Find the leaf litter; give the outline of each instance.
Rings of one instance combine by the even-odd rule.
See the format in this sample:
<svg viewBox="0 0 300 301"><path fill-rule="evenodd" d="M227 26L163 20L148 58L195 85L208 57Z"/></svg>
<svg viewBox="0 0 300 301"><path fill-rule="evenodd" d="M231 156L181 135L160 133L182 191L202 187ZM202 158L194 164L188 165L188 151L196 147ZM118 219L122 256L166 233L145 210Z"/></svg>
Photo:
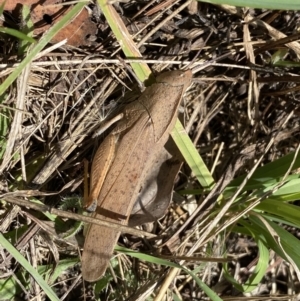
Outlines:
<svg viewBox="0 0 300 301"><path fill-rule="evenodd" d="M260 65L251 71L229 66L209 66L196 74L196 81L186 96L184 108L190 136L208 167L214 169L214 180L228 180L249 171L264 150L271 137L275 137L271 150L264 158L264 164L295 149L299 140L298 77L296 68L287 69L270 67L270 52L275 53L270 39L279 40L292 33L296 25L297 16L292 12L279 12L250 10L246 19L243 11L219 7L207 4L193 3L193 7L189 7L177 14L154 32L140 48L144 58L158 60L153 70L161 70L166 60L192 61L201 58L205 61L235 49L222 63L244 66ZM91 159L105 133L95 140L90 139L94 132L105 119L109 118L122 108L121 102L137 96L136 85L128 79L121 67L101 62L102 58L110 57L119 47L101 14L91 5L90 10L84 9L83 17L71 23L69 29L56 38L55 43L73 35L80 28L78 37L68 40L69 45L76 47L60 46L31 64L21 123L17 126L20 134L12 144L14 149L22 145L21 151L5 166L1 181L2 195L11 190L29 191L34 187L43 191L56 192L65 187L60 195L41 198L43 202L56 206L62 199L71 195L83 196L83 158ZM196 241L200 231L193 222L185 225L190 211L185 207L200 202L203 196L190 194L186 197L175 193L172 203L163 219L143 226L163 239L158 245L143 242L140 238L124 235L121 244L146 253L160 250L165 254L186 254ZM221 234L197 250L194 256L210 253L216 258L225 252L238 258L238 264L232 264L232 270L240 281L245 280L255 262L258 250L254 241L246 236L232 234L225 239ZM154 5L139 14L144 3L131 2L118 4L118 11L130 33L138 41L179 6L175 3L159 6ZM152 264L140 261L137 270L131 269L135 261L119 255L118 259L125 273L133 273L142 281L137 291L137 283L124 283L118 274L102 296L111 299L125 296L134 300L138 293L145 290L151 279L146 279L145 274L149 270L157 276L162 270ZM262 298L262 294L278 293L286 294L291 280L286 276L287 268L274 253L264 280L253 293ZM46 2L49 8L42 8L39 1L28 1L31 6L36 35L40 35L52 25L45 22L44 15L49 15L54 23L68 10L55 1ZM210 263L201 270L202 279L222 297L234 294L241 296L221 274L220 264ZM3 217L2 232L15 233L17 229L31 222L15 207L3 202L1 213ZM205 300L205 294L183 274L175 281L176 291L183 300ZM54 246L38 232L29 232L25 226L24 231L30 235L27 239L34 238L37 260L40 265L48 260L50 251L58 261ZM199 188L188 168L184 166L176 180L175 191ZM9 119L15 114L10 110L18 94L17 86L12 85L2 101L1 114ZM80 276L80 266L72 266L61 278L63 284L58 285L57 293L60 297L72 285L71 277ZM299 44L296 40L281 44L275 47L288 47L288 59L294 62L299 54ZM14 47L9 46L13 41L7 38L0 51L13 62L16 55ZM16 1L6 1L5 16L11 16L17 5ZM73 291L69 290L68 298L81 295L83 285L78 281ZM11 273L15 262L6 262L5 271ZM10 66L4 66L8 61L2 60L1 78ZM121 80L133 90L129 92L119 84ZM26 244L20 248L23 252L32 250ZM223 189L221 184L216 189L215 198ZM65 245L59 255L64 259L66 250ZM31 212L45 224L45 219L36 213ZM285 279L286 283L274 282L274 278ZM242 23L244 19L256 26L248 26ZM85 40L88 35L95 36L92 42ZM290 229L296 237L300 234L294 229ZM158 249L165 242L169 247ZM184 223L185 230L177 233ZM289 26L283 27L292 18ZM245 36L248 44L244 48ZM127 99L120 101L125 94ZM72 60L82 61L74 64ZM73 254L77 252L73 246Z"/></svg>

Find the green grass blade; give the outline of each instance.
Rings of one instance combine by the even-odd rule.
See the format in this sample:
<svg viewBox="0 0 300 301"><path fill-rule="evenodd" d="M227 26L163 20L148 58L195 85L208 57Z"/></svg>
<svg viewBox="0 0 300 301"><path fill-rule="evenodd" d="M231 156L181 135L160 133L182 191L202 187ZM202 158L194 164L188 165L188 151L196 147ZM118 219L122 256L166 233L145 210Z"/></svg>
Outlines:
<svg viewBox="0 0 300 301"><path fill-rule="evenodd" d="M6 108L2 108L0 115L0 141L7 135L8 131L9 123L8 110ZM1 150L0 152L1 154ZM1 155L0 157L1 159Z"/></svg>
<svg viewBox="0 0 300 301"><path fill-rule="evenodd" d="M293 161L294 160L295 152L293 152L275 161L269 163L257 169L247 183L244 190L251 189L256 189L263 188L267 187L266 183L271 183L275 184L279 182L289 168ZM226 189L227 190L235 190L243 181L246 175L237 178L230 183ZM300 154L298 154L293 165L292 171L300 167Z"/></svg>
<svg viewBox="0 0 300 301"><path fill-rule="evenodd" d="M300 218L299 220L300 212L300 207L280 201L277 200L272 198L268 198L255 207L255 210L257 210L265 212L272 214L277 217L278 221L282 223L292 223L296 228L297 226L300 230Z"/></svg>
<svg viewBox="0 0 300 301"><path fill-rule="evenodd" d="M10 242L6 240L2 234L0 232L0 243L19 263L21 265L27 270L40 286L51 301L59 301L59 299L51 288L38 273L31 265L19 252Z"/></svg>
<svg viewBox="0 0 300 301"><path fill-rule="evenodd" d="M300 268L300 255L299 251L300 247L300 241L286 230L279 226L275 223L268 219L265 219L273 230L275 231L278 237L276 240L270 232L258 217L252 215L248 218L252 226L251 230L256 232L267 246L272 249L283 258L288 261L289 261L285 254L286 253L294 262ZM239 222L243 227L234 227L234 232L243 233L247 235L251 235L247 229L248 227L244 224L249 222L248 221L240 219ZM279 237L282 246L283 247L279 246L277 241ZM283 252L282 248L285 250Z"/></svg>
<svg viewBox="0 0 300 301"><path fill-rule="evenodd" d="M171 133L172 137L184 158L186 162L189 166L202 187L207 188L211 188L214 183L214 181L209 171L192 142L181 124L179 120L177 120L175 127Z"/></svg>
<svg viewBox="0 0 300 301"><path fill-rule="evenodd" d="M8 34L17 38L21 40L27 41L31 43L36 43L37 41L33 38L17 30L9 28L4 27L0 27L0 32L7 34Z"/></svg>
<svg viewBox="0 0 300 301"><path fill-rule="evenodd" d="M3 13L5 4L5 0L4 2L0 4L0 17Z"/></svg>
<svg viewBox="0 0 300 301"><path fill-rule="evenodd" d="M17 281L14 277L10 276L11 277L7 278L0 279L0 300L15 300L16 295L21 293L20 287L18 285Z"/></svg>
<svg viewBox="0 0 300 301"><path fill-rule="evenodd" d="M115 250L119 251L125 254L142 260L156 264L167 266L174 268L176 268L181 269L187 273L195 280L197 284L207 295L210 299L210 300L217 301L221 301L223 300L203 282L198 278L194 272L180 265L167 260L156 257L146 254L141 253L139 252L133 251L129 249L117 246L116 245Z"/></svg>
<svg viewBox="0 0 300 301"><path fill-rule="evenodd" d="M25 59L19 64L0 86L0 94L1 96L16 79L25 67L27 65L32 62L35 57L51 40L54 36L74 18L81 10L85 6L86 2L79 2L64 16L57 23L51 27L48 31L41 39L32 49L27 55Z"/></svg>
<svg viewBox="0 0 300 301"><path fill-rule="evenodd" d="M63 273L65 271L70 268L74 267L77 263L78 265L79 259L77 258L65 258L67 259L60 260L55 269L53 271L49 266L49 265L40 266L39 265L38 270L41 275L45 275L45 278L48 279L49 283L54 284L58 277L60 277Z"/></svg>
<svg viewBox="0 0 300 301"><path fill-rule="evenodd" d="M260 237L253 234L255 235L253 235L257 243L259 251L259 254L258 261L254 270L248 280L242 286L242 291L245 292L250 292L254 290L259 284L265 275L269 264L269 251L268 249L260 238ZM249 231L251 231L252 230L250 227Z"/></svg>
<svg viewBox="0 0 300 301"><path fill-rule="evenodd" d="M244 293L253 291L261 281L262 279L265 275L266 270L268 266L269 258L269 253L268 249L264 244L261 239L260 240L258 236L254 235L256 241L259 249L259 256L257 264L252 274L249 278L245 283L246 284L241 284L234 279L231 275L228 269L228 265L224 263L224 274L225 278L233 284L236 289Z"/></svg>
<svg viewBox="0 0 300 301"><path fill-rule="evenodd" d="M27 36L31 38L33 38L34 32L34 25L30 17L31 17L31 14L30 7L26 5L23 5L21 11L21 21L20 30ZM18 48L18 53L21 57L22 56L28 51L30 44L28 41L24 40L21 39Z"/></svg>
<svg viewBox="0 0 300 301"><path fill-rule="evenodd" d="M280 197L287 196L293 194L299 194L300 180L299 178L295 178L297 179L292 179L288 181L273 194L274 197ZM299 176L298 174L297 176Z"/></svg>
<svg viewBox="0 0 300 301"><path fill-rule="evenodd" d="M115 11L112 5L108 5L107 0L98 0L98 4L106 19L118 42L124 53L127 58L141 58L141 55L139 51L136 47L134 42L132 41L131 36L128 31L123 22ZM147 64L143 63L130 63L133 69L140 81L144 82L151 75L151 71Z"/></svg>
<svg viewBox="0 0 300 301"><path fill-rule="evenodd" d="M199 2L203 2L222 5L225 4L242 7L263 8L267 9L280 10L300 10L300 5L299 1L291 0L281 1L283 0L245 0L203 0L199 1Z"/></svg>

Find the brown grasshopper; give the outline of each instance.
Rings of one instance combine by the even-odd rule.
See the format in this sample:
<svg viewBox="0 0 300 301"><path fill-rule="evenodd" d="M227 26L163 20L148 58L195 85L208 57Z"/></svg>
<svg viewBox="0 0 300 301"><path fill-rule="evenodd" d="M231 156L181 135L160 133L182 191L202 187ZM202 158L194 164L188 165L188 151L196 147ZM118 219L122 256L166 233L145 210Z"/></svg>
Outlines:
<svg viewBox="0 0 300 301"><path fill-rule="evenodd" d="M191 83L192 77L192 71L186 71L171 71L162 73L157 76L155 83L145 89L139 98L125 107L122 119L117 122L113 130L104 140L95 154L92 164L90 186L90 194L84 206L91 211L95 210L94 217L126 225L141 186L158 155L166 143L175 124L179 105L183 95ZM92 224L87 230L82 259L82 271L83 279L91 282L96 281L104 274L121 231L102 226Z"/></svg>

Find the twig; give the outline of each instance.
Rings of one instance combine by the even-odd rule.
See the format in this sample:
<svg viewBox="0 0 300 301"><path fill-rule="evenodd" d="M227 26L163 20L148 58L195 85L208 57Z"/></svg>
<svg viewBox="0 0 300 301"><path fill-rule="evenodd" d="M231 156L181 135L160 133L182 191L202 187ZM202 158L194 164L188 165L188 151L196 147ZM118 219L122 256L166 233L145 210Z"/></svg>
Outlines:
<svg viewBox="0 0 300 301"><path fill-rule="evenodd" d="M116 229L125 233L141 237L153 238L158 237L154 234L132 228L127 226L121 225L117 223L110 222L100 219L82 215L74 213L53 208L47 205L34 203L29 201L18 198L8 196L2 199L7 200L5 201L21 206L26 207L42 212L49 212L50 214L54 214L58 216L67 218L88 223L96 224L97 225L106 226L110 228Z"/></svg>

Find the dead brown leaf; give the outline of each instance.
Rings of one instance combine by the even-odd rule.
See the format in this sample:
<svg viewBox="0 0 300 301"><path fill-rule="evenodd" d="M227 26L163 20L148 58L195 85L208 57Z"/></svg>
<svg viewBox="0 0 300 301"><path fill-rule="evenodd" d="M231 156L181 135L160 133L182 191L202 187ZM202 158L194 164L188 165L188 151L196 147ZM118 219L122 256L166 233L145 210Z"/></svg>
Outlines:
<svg viewBox="0 0 300 301"><path fill-rule="evenodd" d="M26 0L22 1L18 0L7 0L5 3L4 10L10 11L17 17L19 16L22 5L26 5L31 6L31 18L34 25L34 35L41 35L50 28L53 24L61 19L72 7L61 3L63 1L51 0ZM52 42L59 42L67 38L67 44L74 46L89 45L90 43L89 36L95 35L97 29L96 24L92 22L87 10L83 9L66 27L62 28L58 34L52 39ZM4 3L2 0L0 4Z"/></svg>

